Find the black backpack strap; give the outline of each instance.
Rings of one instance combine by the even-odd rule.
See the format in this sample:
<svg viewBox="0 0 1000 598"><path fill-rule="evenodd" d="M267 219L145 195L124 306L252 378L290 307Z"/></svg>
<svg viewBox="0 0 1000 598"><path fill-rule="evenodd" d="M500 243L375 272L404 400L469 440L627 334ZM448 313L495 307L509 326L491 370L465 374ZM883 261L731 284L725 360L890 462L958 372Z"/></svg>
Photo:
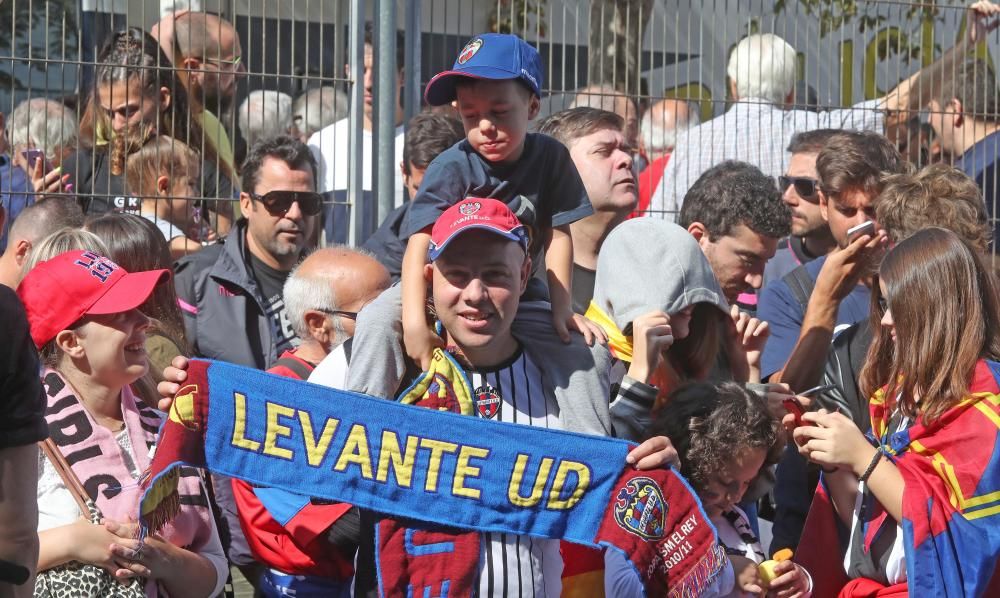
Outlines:
<svg viewBox="0 0 1000 598"><path fill-rule="evenodd" d="M301 380L307 380L314 369L301 361L290 357L281 357L276 361L274 365L284 367L290 370Z"/></svg>
<svg viewBox="0 0 1000 598"><path fill-rule="evenodd" d="M782 279L787 285L795 298L801 306L804 314L807 309L810 297L816 283L806 270L804 266L799 266L782 277Z"/></svg>

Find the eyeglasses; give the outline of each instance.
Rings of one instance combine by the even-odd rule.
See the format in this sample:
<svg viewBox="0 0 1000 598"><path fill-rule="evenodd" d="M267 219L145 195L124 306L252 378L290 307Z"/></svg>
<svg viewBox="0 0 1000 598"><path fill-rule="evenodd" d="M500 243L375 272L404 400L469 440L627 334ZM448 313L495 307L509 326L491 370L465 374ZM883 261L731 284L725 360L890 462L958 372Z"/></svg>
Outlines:
<svg viewBox="0 0 1000 598"><path fill-rule="evenodd" d="M344 318L356 321L358 316L358 312L345 311L341 310L332 310L324 308L319 308L316 310L329 315L345 317Z"/></svg>
<svg viewBox="0 0 1000 598"><path fill-rule="evenodd" d="M783 175L778 177L779 184L781 192L784 193L790 185L794 185L796 193L804 200L812 200L818 198L818 180L807 177L792 177Z"/></svg>
<svg viewBox="0 0 1000 598"><path fill-rule="evenodd" d="M205 58L203 62L214 63L219 66L219 70L223 70L223 67L226 67L225 70L232 71L237 71L242 61L242 56L237 56L231 60L227 60L211 58Z"/></svg>
<svg viewBox="0 0 1000 598"><path fill-rule="evenodd" d="M313 216L319 214L322 207L322 197L319 193L284 190L273 190L263 195L259 195L252 193L248 193L251 198L262 203L271 216L284 216L294 203L298 203L304 216Z"/></svg>

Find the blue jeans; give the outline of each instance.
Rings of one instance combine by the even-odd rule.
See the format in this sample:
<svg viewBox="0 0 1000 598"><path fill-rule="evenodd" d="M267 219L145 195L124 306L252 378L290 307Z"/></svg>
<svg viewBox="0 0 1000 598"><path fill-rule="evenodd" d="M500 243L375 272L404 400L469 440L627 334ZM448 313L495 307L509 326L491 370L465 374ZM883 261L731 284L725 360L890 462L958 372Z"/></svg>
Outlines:
<svg viewBox="0 0 1000 598"><path fill-rule="evenodd" d="M268 568L263 575L259 590L262 595L266 598L352 598L351 585L350 581L339 582L321 577L292 575Z"/></svg>

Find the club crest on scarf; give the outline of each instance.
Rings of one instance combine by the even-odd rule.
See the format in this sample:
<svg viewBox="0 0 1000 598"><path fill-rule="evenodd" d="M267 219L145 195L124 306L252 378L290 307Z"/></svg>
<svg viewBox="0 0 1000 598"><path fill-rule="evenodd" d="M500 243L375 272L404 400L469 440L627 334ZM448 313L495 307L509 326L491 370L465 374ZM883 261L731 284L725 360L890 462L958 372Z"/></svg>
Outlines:
<svg viewBox="0 0 1000 598"><path fill-rule="evenodd" d="M500 411L502 400L497 390L488 383L485 383L475 390L476 404L480 416L484 418L491 419L496 418Z"/></svg>
<svg viewBox="0 0 1000 598"><path fill-rule="evenodd" d="M417 405L436 410L468 415L474 414L475 401L473 397L472 387L467 375L447 352L437 349L433 352L430 369L423 374L400 396L399 401L405 404Z"/></svg>
<svg viewBox="0 0 1000 598"><path fill-rule="evenodd" d="M651 479L643 477L638 477L628 481L625 486L619 490L615 504L614 511L615 520L622 528L647 540L657 540L663 537L665 533L665 524L668 507L664 500L659 486Z"/></svg>
<svg viewBox="0 0 1000 598"><path fill-rule="evenodd" d="M195 399L198 393L198 386L194 383L181 388L176 395L169 412L169 420L179 424L191 431L199 431L199 426L196 420L194 411Z"/></svg>

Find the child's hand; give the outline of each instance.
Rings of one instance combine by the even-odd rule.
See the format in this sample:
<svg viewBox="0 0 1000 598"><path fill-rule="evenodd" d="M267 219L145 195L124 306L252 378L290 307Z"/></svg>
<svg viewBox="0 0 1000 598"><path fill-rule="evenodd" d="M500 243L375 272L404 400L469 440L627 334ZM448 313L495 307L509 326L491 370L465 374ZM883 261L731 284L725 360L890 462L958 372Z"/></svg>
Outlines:
<svg viewBox="0 0 1000 598"><path fill-rule="evenodd" d="M659 366L664 354L674 341L669 323L670 319L668 315L662 311L657 310L638 317L632 322L633 334L633 351L632 362L628 370L628 377L643 383L648 383L650 378Z"/></svg>
<svg viewBox="0 0 1000 598"><path fill-rule="evenodd" d="M759 576L757 563L747 558L733 555L729 555L733 568L736 582L735 586L737 590L756 596L760 596L764 591L762 582Z"/></svg>
<svg viewBox="0 0 1000 598"><path fill-rule="evenodd" d="M677 451L666 436L655 436L645 441L631 450L626 457L626 462L639 470L650 470L671 465L679 469L681 465Z"/></svg>
<svg viewBox="0 0 1000 598"><path fill-rule="evenodd" d="M774 570L778 576L772 580L769 586L767 596L779 598L801 598L809 592L811 583L808 575L804 569L792 561L786 560L775 565Z"/></svg>
<svg viewBox="0 0 1000 598"><path fill-rule="evenodd" d="M438 347L443 348L445 344L442 338L433 332L425 325L421 325L411 329L405 326L403 329L403 340L407 355L417 363L422 371L427 371L430 367L432 358L433 350Z"/></svg>

